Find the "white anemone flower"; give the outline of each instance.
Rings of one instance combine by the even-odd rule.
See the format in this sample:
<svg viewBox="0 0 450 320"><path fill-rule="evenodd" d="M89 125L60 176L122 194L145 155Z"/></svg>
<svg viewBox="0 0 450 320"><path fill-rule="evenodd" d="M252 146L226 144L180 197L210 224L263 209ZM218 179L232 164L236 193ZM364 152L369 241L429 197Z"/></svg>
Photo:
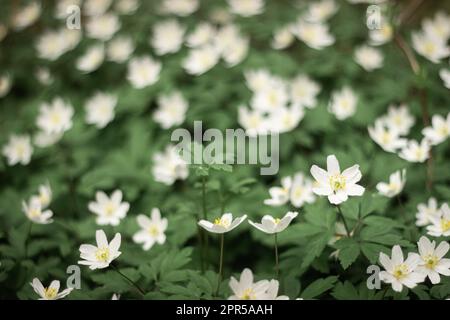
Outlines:
<svg viewBox="0 0 450 320"><path fill-rule="evenodd" d="M446 118L440 115L432 115L432 125L423 129L422 133L425 137L430 143L432 145L436 145L441 143L445 141L450 135L450 113L448 113Z"/></svg>
<svg viewBox="0 0 450 320"><path fill-rule="evenodd" d="M49 224L53 222L54 221L50 218L54 215L52 211L47 209L43 211L42 205L39 199L33 198L28 202L23 201L22 204L23 211L28 219L33 222L37 224Z"/></svg>
<svg viewBox="0 0 450 320"><path fill-rule="evenodd" d="M247 268L242 271L240 276L239 281L232 277L230 279L229 285L231 289L233 294L227 299L231 300L265 300L267 291L270 286L269 280L260 280L255 283L252 271Z"/></svg>
<svg viewBox="0 0 450 320"><path fill-rule="evenodd" d="M2 153L7 159L7 163L9 166L13 166L17 164L26 165L30 163L33 152L33 149L30 136L26 135L11 135L8 142L2 149Z"/></svg>
<svg viewBox="0 0 450 320"><path fill-rule="evenodd" d="M79 249L80 253L80 258L84 260L78 260L78 264L90 266L89 267L91 270L107 268L111 263L114 260L122 253L119 250L121 243L121 233L116 233L113 239L108 243L105 232L102 230L96 230L96 240L97 246L89 244L82 244Z"/></svg>
<svg viewBox="0 0 450 320"><path fill-rule="evenodd" d="M389 183L381 182L376 185L376 188L381 195L391 198L396 196L401 193L405 185L406 181L406 169L402 169L404 170L399 170L391 174L389 178Z"/></svg>
<svg viewBox="0 0 450 320"><path fill-rule="evenodd" d="M99 225L110 225L115 226L119 225L121 219L125 218L130 206L128 202L122 202L123 197L123 193L119 190L115 190L109 198L105 193L100 191L96 193L96 201L88 203L88 207L91 212L97 215L96 222Z"/></svg>
<svg viewBox="0 0 450 320"><path fill-rule="evenodd" d="M441 207L439 211L439 216L430 216L429 220L430 219L432 224L428 226L427 227L428 234L435 237L439 237L443 236L446 237L450 236L450 209L447 203L446 203L441 206Z"/></svg>
<svg viewBox="0 0 450 320"><path fill-rule="evenodd" d="M201 219L197 224L209 232L213 233L222 234L226 233L231 231L241 224L248 216L244 215L233 220L233 217L231 213L224 213L221 218L216 218L213 223L209 221Z"/></svg>
<svg viewBox="0 0 450 320"><path fill-rule="evenodd" d="M39 300L58 300L63 298L70 294L73 289L74 288L68 288L60 292L59 293L60 286L60 282L57 280L52 281L48 287L44 287L40 280L38 278L34 278L30 284L35 292L40 296Z"/></svg>
<svg viewBox="0 0 450 320"><path fill-rule="evenodd" d="M428 225L432 223L431 217L439 218L441 214L440 210L439 210L437 201L435 198L431 197L426 204L422 203L419 203L417 207L418 212L416 214L416 225L419 226L424 226Z"/></svg>
<svg viewBox="0 0 450 320"><path fill-rule="evenodd" d="M143 249L147 251L152 248L155 243L157 243L161 245L165 243L166 239L165 231L166 231L168 224L168 220L165 218L161 218L160 210L157 208L153 208L151 212L151 219L147 216L142 214L137 216L137 223L141 229L133 235L133 242L143 245Z"/></svg>
<svg viewBox="0 0 450 320"><path fill-rule="evenodd" d="M262 218L261 223L256 223L252 221L248 221L252 226L261 231L268 234L273 234L278 233L283 231L287 228L294 218L296 218L299 212L293 212L289 211L283 218L274 218L270 215L266 215Z"/></svg>
<svg viewBox="0 0 450 320"><path fill-rule="evenodd" d="M417 270L427 276L430 280L432 284L436 284L440 283L440 275L450 276L450 259L444 258L450 249L450 245L444 241L439 243L439 244L436 248L436 242L430 240L423 235L418 242L418 248L421 261L419 262L419 266Z"/></svg>
<svg viewBox="0 0 450 320"><path fill-rule="evenodd" d="M131 59L128 64L128 69L127 78L134 88L141 89L154 84L158 81L162 66L161 62L155 60L149 56L145 56L137 58L137 57Z"/></svg>

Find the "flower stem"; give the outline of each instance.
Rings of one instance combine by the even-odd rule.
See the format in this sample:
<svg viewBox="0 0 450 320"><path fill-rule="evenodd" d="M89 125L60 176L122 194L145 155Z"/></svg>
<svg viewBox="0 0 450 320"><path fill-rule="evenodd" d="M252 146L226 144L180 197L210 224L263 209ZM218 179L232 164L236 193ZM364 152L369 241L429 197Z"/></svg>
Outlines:
<svg viewBox="0 0 450 320"><path fill-rule="evenodd" d="M27 236L25 240L24 249L24 254L26 259L28 256L28 247L29 239L31 235L32 225L33 227L33 222L31 221L29 221L29 226Z"/></svg>
<svg viewBox="0 0 450 320"><path fill-rule="evenodd" d="M115 265L111 264L111 267L121 276L128 281L131 285L135 287L139 293L143 296L145 296L145 292L132 280L124 274L121 272L119 270Z"/></svg>
<svg viewBox="0 0 450 320"><path fill-rule="evenodd" d="M274 233L274 239L275 257L275 263L276 277L278 280L279 276L279 263L278 248L277 233Z"/></svg>
<svg viewBox="0 0 450 320"><path fill-rule="evenodd" d="M345 218L339 205L336 205L338 211L338 215L339 215L344 225L347 235L347 237L350 237L350 233L349 229L350 230L345 219Z"/></svg>
<svg viewBox="0 0 450 320"><path fill-rule="evenodd" d="M203 239L202 244L202 250L201 254L202 258L202 272L203 274L205 268L205 264L208 259L209 243L207 234L205 230L201 230ZM202 209L203 219L207 221L207 216L206 195L206 179L203 175L202 180Z"/></svg>
<svg viewBox="0 0 450 320"><path fill-rule="evenodd" d="M223 267L223 261L224 243L224 234L221 234L220 237L220 253L219 268L218 279L216 291L216 295L217 297L219 292L221 281L222 281Z"/></svg>

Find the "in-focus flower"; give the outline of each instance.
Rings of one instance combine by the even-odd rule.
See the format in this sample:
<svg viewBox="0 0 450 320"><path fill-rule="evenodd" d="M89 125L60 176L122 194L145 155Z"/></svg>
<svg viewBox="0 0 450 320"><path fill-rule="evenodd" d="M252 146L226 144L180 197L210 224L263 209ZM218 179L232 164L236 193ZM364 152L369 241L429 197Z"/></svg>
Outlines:
<svg viewBox="0 0 450 320"><path fill-rule="evenodd" d="M230 279L229 285L231 289L233 294L227 299L232 300L265 300L267 291L271 285L268 280L261 280L254 283L253 272L247 268L242 271L238 282L233 276Z"/></svg>
<svg viewBox="0 0 450 320"><path fill-rule="evenodd" d="M167 185L171 185L178 179L183 180L187 178L189 173L187 163L179 154L174 146L170 145L166 147L165 152L157 152L153 157L154 165L152 169L153 176L156 181L163 183Z"/></svg>
<svg viewBox="0 0 450 320"><path fill-rule="evenodd" d="M37 118L36 122L38 127L42 130L48 134L52 134L63 133L68 130L72 127L72 119L74 111L72 106L66 103L60 98L56 98L49 104L45 103L40 106L40 112Z"/></svg>
<svg viewBox="0 0 450 320"><path fill-rule="evenodd" d="M98 69L104 61L105 55L105 50L102 44L92 46L87 49L86 53L77 60L76 65L77 69L85 73L89 73L94 71Z"/></svg>
<svg viewBox="0 0 450 320"><path fill-rule="evenodd" d="M388 152L395 152L399 149L403 148L406 144L408 140L401 138L399 132L394 128L387 126L382 119L378 119L375 123L374 127L368 127L369 135L373 141L377 143L382 149Z"/></svg>
<svg viewBox="0 0 450 320"><path fill-rule="evenodd" d="M60 292L59 293L60 285L60 281L56 280L52 281L48 287L44 287L40 280L38 278L34 278L30 284L35 292L40 296L39 300L56 300L61 299L65 297L69 294L70 294L73 289L74 288L68 288Z"/></svg>
<svg viewBox="0 0 450 320"><path fill-rule="evenodd" d="M113 61L118 63L122 63L129 59L130 55L132 54L135 49L132 39L129 37L124 36L120 36L113 39L108 43L106 51L107 56L108 60Z"/></svg>
<svg viewBox="0 0 450 320"><path fill-rule="evenodd" d="M86 123L96 125L96 127L100 129L105 127L114 119L115 113L115 108L117 104L117 98L115 95L104 93L98 92L91 98L87 101L85 106L86 114Z"/></svg>
<svg viewBox="0 0 450 320"><path fill-rule="evenodd" d="M429 154L431 146L430 146L429 142L425 139L423 139L420 144L417 141L413 140L409 140L406 145L400 152L399 155L402 158L410 162L419 162L421 163L425 161L429 158Z"/></svg>
<svg viewBox="0 0 450 320"><path fill-rule="evenodd" d="M91 17L86 24L87 36L91 38L103 41L107 41L111 39L118 30L120 29L121 25L119 20L117 16L113 14L108 13L103 15Z"/></svg>
<svg viewBox="0 0 450 320"><path fill-rule="evenodd" d="M7 158L7 162L9 166L13 166L17 164L26 165L30 163L33 150L30 137L27 135L11 135L8 142L2 149L3 155Z"/></svg>
<svg viewBox="0 0 450 320"><path fill-rule="evenodd" d="M364 45L365 46L358 47L355 51L355 55L354 57L356 62L363 68L367 71L372 71L376 69L381 68L383 64L383 56L380 50Z"/></svg>
<svg viewBox="0 0 450 320"><path fill-rule="evenodd" d="M312 22L322 22L327 20L338 11L338 6L334 0L318 0L320 1L315 1L309 4L305 15L304 16L305 20Z"/></svg>
<svg viewBox="0 0 450 320"><path fill-rule="evenodd" d="M389 183L381 182L376 185L378 192L382 195L390 198L394 197L400 193L403 189L405 185L406 181L406 169L405 169L394 172L390 175L389 179Z"/></svg>
<svg viewBox="0 0 450 320"><path fill-rule="evenodd" d="M445 141L450 135L450 113L448 113L446 118L440 115L432 115L432 127L427 127L422 130L422 133L425 137L430 143L432 145L436 145L441 143Z"/></svg>
<svg viewBox="0 0 450 320"><path fill-rule="evenodd" d="M407 258L405 261L401 246L397 245L392 248L392 253L391 258L385 254L381 252L379 258L380 263L385 269L385 271L380 272L379 276L381 281L392 285L392 289L397 292L401 292L404 286L410 288L414 288L417 284L422 282L425 280L425 276L417 271L417 268L420 262L420 257L416 254L409 253Z"/></svg>
<svg viewBox="0 0 450 320"><path fill-rule="evenodd" d="M113 260L115 260L121 253L119 250L121 243L121 234L117 232L109 244L105 232L102 230L96 230L96 240L97 246L89 244L82 244L79 249L80 253L80 258L84 260L78 261L78 264L90 266L89 267L91 270L107 268Z"/></svg>
<svg viewBox="0 0 450 320"><path fill-rule="evenodd" d="M123 194L120 190L115 190L109 198L105 193L100 191L96 193L96 201L88 203L88 207L91 212L97 215L96 222L99 225L110 225L115 226L119 225L121 219L125 218L130 206L128 202L122 202Z"/></svg>
<svg viewBox="0 0 450 320"><path fill-rule="evenodd" d="M161 5L160 11L165 14L175 14L175 15L183 17L188 16L195 12L199 8L200 2L199 4L199 0L163 0L162 4Z"/></svg>
<svg viewBox="0 0 450 320"><path fill-rule="evenodd" d="M354 115L356 110L358 99L356 95L353 90L348 87L344 87L339 91L334 91L332 94L331 100L328 107L328 110L335 115L338 120L344 120Z"/></svg>
<svg viewBox="0 0 450 320"><path fill-rule="evenodd" d="M317 103L317 96L321 89L320 85L316 82L311 79L306 75L300 74L290 82L290 97L293 105L309 108L314 108Z"/></svg>
<svg viewBox="0 0 450 320"><path fill-rule="evenodd" d="M438 208L438 204L435 198L431 197L428 201L427 204L421 203L418 204L417 208L418 212L416 214L416 225L419 226L424 226L428 225L432 223L432 217L439 218L441 214L441 213Z"/></svg>
<svg viewBox="0 0 450 320"><path fill-rule="evenodd" d="M154 112L153 118L156 122L160 124L163 129L167 129L171 127L179 125L183 123L185 119L187 108L188 110L188 103L185 99L180 92L177 91L167 95L163 95L158 98L158 109Z"/></svg>
<svg viewBox="0 0 450 320"><path fill-rule="evenodd" d="M11 77L8 75L3 75L1 76L0 77L0 98L4 97L5 96L9 93L11 86Z"/></svg>
<svg viewBox="0 0 450 320"><path fill-rule="evenodd" d="M312 175L318 183L318 186L313 187L313 192L318 195L323 196L327 196L330 203L337 205L347 200L349 196L361 196L364 192L365 188L357 184L360 180L362 176L361 172L359 169L359 165L353 165L352 167L348 168L341 173L339 163L335 155L329 155L327 158L327 171L315 165L312 166L310 171Z"/></svg>
<svg viewBox="0 0 450 320"><path fill-rule="evenodd" d="M44 184L39 186L39 194L36 196L31 197L31 201L39 201L42 207L42 208L46 208L49 206L52 199L52 190L49 183L48 182Z"/></svg>
<svg viewBox="0 0 450 320"><path fill-rule="evenodd" d="M33 24L40 17L41 13L41 5L39 1L33 1L26 5L25 7L21 8L13 15L12 20L12 25L15 30L21 30Z"/></svg>
<svg viewBox="0 0 450 320"><path fill-rule="evenodd" d="M273 234L281 232L285 230L289 225L293 219L297 217L298 213L296 212L288 212L284 217L280 219L278 218L274 218L270 215L266 215L262 218L261 223L256 223L249 220L250 224L257 229L268 234Z"/></svg>
<svg viewBox="0 0 450 320"><path fill-rule="evenodd" d="M54 215L52 211L47 209L48 210L43 211L42 205L39 199L33 198L32 197L28 203L24 201L22 203L22 207L23 211L28 219L33 222L39 224L49 224L53 222L54 221L50 218Z"/></svg>
<svg viewBox="0 0 450 320"><path fill-rule="evenodd" d="M221 218L217 218L212 222L205 220L200 220L197 224L209 232L220 234L226 233L232 230L242 223L248 216L244 215L233 220L233 217L231 213L224 213Z"/></svg>
<svg viewBox="0 0 450 320"><path fill-rule="evenodd" d="M388 109L388 113L380 119L390 128L394 129L401 135L405 135L409 134L410 130L414 126L415 120L414 116L410 112L408 106L405 104L401 104L397 106L395 105L390 105Z"/></svg>
<svg viewBox="0 0 450 320"><path fill-rule="evenodd" d="M292 31L292 26L288 25L275 31L272 42L271 43L272 48L279 50L286 48L290 46L294 40L294 35Z"/></svg>
<svg viewBox="0 0 450 320"><path fill-rule="evenodd" d="M183 67L187 73L194 75L200 75L208 71L216 65L220 59L220 55L218 51L215 46L209 45L205 45L205 46L198 48L190 50L188 55L183 62Z"/></svg>
<svg viewBox="0 0 450 320"><path fill-rule="evenodd" d="M443 236L446 237L450 236L450 209L447 203L444 203L441 207L439 211L440 215L438 216L430 216L429 219L431 220L432 224L428 226L427 227L428 234L435 237L439 237Z"/></svg>
<svg viewBox="0 0 450 320"><path fill-rule="evenodd" d="M166 238L165 233L169 221L165 218L161 218L160 210L157 208L153 208L151 212L151 218L145 215L138 215L137 220L138 225L142 229L133 235L133 241L139 244L143 243L143 249L148 250L152 248L155 243L157 243L161 245L165 243Z"/></svg>
<svg viewBox="0 0 450 320"><path fill-rule="evenodd" d="M450 89L450 69L444 69L446 68L440 69L439 74L439 75L443 82L445 87L449 89Z"/></svg>
<svg viewBox="0 0 450 320"><path fill-rule="evenodd" d="M128 64L128 68L127 79L131 83L133 87L140 89L154 84L159 80L159 76L162 66L161 62L155 60L149 56L144 56L137 58L132 58Z"/></svg>
<svg viewBox="0 0 450 320"><path fill-rule="evenodd" d="M261 14L264 10L265 3L264 0L227 0L228 4L230 7L230 11L235 14L238 15L245 17L248 17L256 15Z"/></svg>
<svg viewBox="0 0 450 320"><path fill-rule="evenodd" d="M436 241L430 241L426 236L422 236L418 243L418 247L420 258L419 267L418 265L417 271L422 273L429 278L432 284L436 284L440 283L440 275L450 276L450 259L444 258L450 248L450 246L447 242L443 241L436 247Z"/></svg>
<svg viewBox="0 0 450 320"><path fill-rule="evenodd" d="M155 50L156 54L160 55L164 55L170 53L174 53L178 52L181 47L183 40L185 29L178 21L174 19L163 21L156 24L153 28L153 35L150 41L151 45Z"/></svg>
<svg viewBox="0 0 450 320"><path fill-rule="evenodd" d="M297 38L302 41L308 46L312 48L317 50L321 50L335 43L335 37L329 33L329 28L327 24L323 23L311 23L300 19L293 27L293 31Z"/></svg>
<svg viewBox="0 0 450 320"><path fill-rule="evenodd" d="M418 32L412 34L412 41L413 47L415 51L429 60L434 63L440 63L440 61L450 55L450 47L448 47L445 41L435 35L431 35L427 33Z"/></svg>

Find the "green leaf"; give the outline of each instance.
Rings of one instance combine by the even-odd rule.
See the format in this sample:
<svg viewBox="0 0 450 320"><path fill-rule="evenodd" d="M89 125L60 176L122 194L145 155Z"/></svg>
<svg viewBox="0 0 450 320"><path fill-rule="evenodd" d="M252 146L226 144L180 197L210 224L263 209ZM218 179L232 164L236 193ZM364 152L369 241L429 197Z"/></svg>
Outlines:
<svg viewBox="0 0 450 320"><path fill-rule="evenodd" d="M317 297L329 290L333 287L338 278L339 277L333 276L331 276L324 279L321 279L317 280L311 284L307 287L305 289L301 294L300 296L304 299L312 299Z"/></svg>

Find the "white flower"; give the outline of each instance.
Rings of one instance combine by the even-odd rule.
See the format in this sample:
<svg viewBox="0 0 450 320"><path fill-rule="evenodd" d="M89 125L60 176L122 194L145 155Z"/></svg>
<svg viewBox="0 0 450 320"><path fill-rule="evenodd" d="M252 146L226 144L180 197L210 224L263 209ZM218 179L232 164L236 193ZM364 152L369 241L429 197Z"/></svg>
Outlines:
<svg viewBox="0 0 450 320"><path fill-rule="evenodd" d="M264 300L289 300L289 297L284 295L278 297L279 283L277 280L272 279L269 283L269 286L265 294Z"/></svg>
<svg viewBox="0 0 450 320"><path fill-rule="evenodd" d="M417 207L418 212L416 214L416 220L417 218L416 225L419 226L425 226L432 223L431 217L439 218L441 214L441 213L438 209L438 205L436 199L432 197L431 199L430 197L427 204L420 203Z"/></svg>
<svg viewBox="0 0 450 320"><path fill-rule="evenodd" d="M401 292L404 286L410 288L414 288L419 283L423 282L426 278L421 273L417 272L417 267L420 261L420 257L416 254L410 253L405 261L400 246L397 245L392 248L392 257L390 258L385 254L381 252L379 257L379 261L386 271L380 272L379 276L381 281L392 285L393 290L397 292Z"/></svg>
<svg viewBox="0 0 450 320"><path fill-rule="evenodd" d="M389 178L389 183L381 182L376 185L376 187L380 194L387 197L391 198L399 194L403 189L405 185L406 181L406 170L404 169L401 171L397 171L391 174Z"/></svg>
<svg viewBox="0 0 450 320"><path fill-rule="evenodd" d="M403 104L398 105L400 106L390 105L389 107L387 115L381 118L385 123L388 127L396 130L400 135L405 135L409 134L410 130L413 126L415 122L415 118L409 111L408 105Z"/></svg>
<svg viewBox="0 0 450 320"><path fill-rule="evenodd" d="M376 46L384 44L388 42L392 39L394 33L392 25L384 18L382 18L380 24L379 28L376 28L369 30L369 34L370 44Z"/></svg>
<svg viewBox="0 0 450 320"><path fill-rule="evenodd" d="M72 127L72 117L74 112L73 108L70 104L66 104L61 98L56 98L49 104L45 103L40 106L40 111L36 121L38 127L42 130L48 134L53 134L62 133L68 130Z"/></svg>
<svg viewBox="0 0 450 320"><path fill-rule="evenodd" d="M128 202L122 202L123 196L122 192L119 190L115 190L109 198L105 193L100 191L96 193L96 202L90 202L88 205L89 210L93 213L97 215L96 222L99 225L110 225L115 226L119 225L121 219L125 218L130 206Z"/></svg>
<svg viewBox="0 0 450 320"><path fill-rule="evenodd" d="M304 109L295 105L290 107L282 107L271 113L270 114L267 120L268 126L269 124L268 131L273 132L281 133L288 132L296 128L301 120L303 119L304 115Z"/></svg>
<svg viewBox="0 0 450 320"><path fill-rule="evenodd" d="M355 93L348 87L344 87L339 91L334 91L332 94L331 100L329 104L328 110L335 115L338 120L344 120L354 115L356 111L356 107L357 105L358 99Z"/></svg>
<svg viewBox="0 0 450 320"><path fill-rule="evenodd" d="M183 123L185 119L186 112L188 108L188 103L179 91L172 93L168 95L163 95L158 98L158 109L154 112L153 118L156 122L160 124L163 129L167 129L173 126L179 125Z"/></svg>
<svg viewBox="0 0 450 320"><path fill-rule="evenodd" d="M319 93L321 89L320 85L306 75L300 74L290 83L290 97L293 104L301 107L314 108L318 102L316 98Z"/></svg>
<svg viewBox="0 0 450 320"><path fill-rule="evenodd" d="M129 37L123 36L119 36L110 41L107 46L107 54L108 60L120 63L124 62L128 59L135 49L132 39Z"/></svg>
<svg viewBox="0 0 450 320"><path fill-rule="evenodd" d="M178 178L183 180L187 178L189 173L187 164L185 160L181 157L174 146L168 145L163 153L158 152L154 154L153 158L154 164L152 171L155 181L163 183L167 185L172 185Z"/></svg>
<svg viewBox="0 0 450 320"><path fill-rule="evenodd" d="M88 73L92 72L98 69L103 62L105 57L105 53L104 46L101 44L91 46L87 49L86 53L77 60L76 65L77 69L83 72Z"/></svg>
<svg viewBox="0 0 450 320"><path fill-rule="evenodd" d="M304 17L306 21L313 22L321 22L325 21L337 12L338 8L337 3L333 0L321 0L319 1L315 1L309 4L307 11Z"/></svg>
<svg viewBox="0 0 450 320"><path fill-rule="evenodd" d="M110 40L114 35L120 28L121 24L117 16L113 14L108 13L103 15L91 17L86 24L87 36L91 38L96 39L103 41Z"/></svg>
<svg viewBox="0 0 450 320"><path fill-rule="evenodd" d="M196 27L194 31L189 34L186 38L186 42L187 46L194 48L202 46L210 43L213 41L217 31L213 25L209 23L205 22L200 22Z"/></svg>
<svg viewBox="0 0 450 320"><path fill-rule="evenodd" d="M51 74L49 69L44 67L40 67L36 70L35 75L36 77L39 82L43 85L47 86L51 84L54 80L54 79Z"/></svg>
<svg viewBox="0 0 450 320"><path fill-rule="evenodd" d="M101 93L99 92L87 101L85 106L86 114L86 122L89 124L94 124L98 128L103 128L113 120L115 115L114 109L115 109L117 102L117 97L111 94Z"/></svg>
<svg viewBox="0 0 450 320"><path fill-rule="evenodd" d="M345 170L341 174L339 163L335 155L329 155L327 158L327 171L315 165L312 166L310 171L312 175L318 183L318 186L313 187L313 192L320 196L328 196L328 200L333 204L339 204L346 201L349 196L360 196L364 193L365 189L356 183L361 179L362 175L359 169L359 165L355 165Z"/></svg>
<svg viewBox="0 0 450 320"><path fill-rule="evenodd" d="M406 145L406 139L401 138L399 132L394 128L387 126L382 119L378 119L375 123L374 127L368 127L369 136L384 150L388 152L396 152L396 150L401 148Z"/></svg>
<svg viewBox="0 0 450 320"><path fill-rule="evenodd" d="M304 176L303 172L297 172L294 176L290 190L289 194L289 198L291 203L294 207L298 208L302 207L306 203L312 203L316 200L313 191L313 185L312 181L308 178Z"/></svg>
<svg viewBox="0 0 450 320"><path fill-rule="evenodd" d="M261 231L269 234L273 234L281 232L285 230L289 225L293 219L297 217L298 213L296 212L288 212L284 217L280 219L278 218L274 218L270 215L266 215L262 218L261 223L256 223L249 220L249 222L252 226Z"/></svg>
<svg viewBox="0 0 450 320"><path fill-rule="evenodd" d="M439 209L440 215L438 216L430 216L429 219L431 220L432 224L428 226L427 227L428 234L435 237L439 237L443 236L446 237L450 236L450 209L447 203L446 203L441 206L440 211Z"/></svg>
<svg viewBox="0 0 450 320"><path fill-rule="evenodd" d="M444 69L440 69L439 73L440 77L444 83L444 86L449 89L450 89L450 69L448 69L442 68Z"/></svg>
<svg viewBox="0 0 450 320"><path fill-rule="evenodd" d="M301 20L299 20L294 26L294 33L298 39L302 41L308 46L312 48L317 50L321 50L328 46L334 44L335 39L329 32L329 28L327 24L323 23L311 23Z"/></svg>
<svg viewBox="0 0 450 320"><path fill-rule="evenodd" d="M232 230L242 223L248 216L244 215L233 220L233 217L231 213L224 213L221 218L216 218L213 223L209 221L205 220L200 220L197 224L209 232L220 234L226 233Z"/></svg>
<svg viewBox="0 0 450 320"><path fill-rule="evenodd" d="M5 96L9 93L11 86L11 77L8 75L3 75L1 76L0 77L0 98L4 97Z"/></svg>
<svg viewBox="0 0 450 320"><path fill-rule="evenodd" d="M49 210L42 211L42 205L40 200L36 198L31 198L29 202L28 203L24 201L22 203L22 207L23 211L28 219L33 222L39 224L49 224L53 222L54 221L50 218L53 216L53 211Z"/></svg>
<svg viewBox="0 0 450 320"><path fill-rule="evenodd" d="M246 82L247 87L254 92L258 92L270 88L271 84L277 81L275 77L273 77L269 71L265 69L258 69L254 70L244 71L244 75Z"/></svg>
<svg viewBox="0 0 450 320"><path fill-rule="evenodd" d="M376 69L381 68L383 64L383 56L380 50L364 45L359 47L355 51L354 57L356 62L363 68L367 71L372 71Z"/></svg>
<svg viewBox="0 0 450 320"><path fill-rule="evenodd" d="M230 278L229 286L234 294L227 299L232 300L262 300L266 297L266 293L270 285L269 280L261 280L255 283L254 284L253 274L250 269L247 268L242 271L239 281L238 281L233 277Z"/></svg>
<svg viewBox="0 0 450 320"><path fill-rule="evenodd" d="M56 143L62 138L63 134L64 133L47 133L44 131L40 131L35 134L35 135L33 139L34 144L39 147L42 148L48 147L55 144Z"/></svg>
<svg viewBox="0 0 450 320"><path fill-rule="evenodd" d="M421 162L421 163L425 161L429 158L430 146L429 142L425 139L423 139L420 144L416 141L414 140L410 140L408 141L406 146L400 151L399 156L404 159L410 162Z"/></svg>
<svg viewBox="0 0 450 320"><path fill-rule="evenodd" d="M13 166L20 163L20 164L25 165L29 164L30 162L33 151L33 148L31 144L30 137L27 135L11 135L7 144L3 147L2 152L5 157L7 157L7 162L9 166Z"/></svg>
<svg viewBox="0 0 450 320"><path fill-rule="evenodd" d="M151 220L148 216L140 214L137 218L137 222L141 229L141 230L133 235L133 241L136 243L143 243L143 249L147 251L156 243L161 245L165 243L166 237L164 233L167 229L168 221L166 218L161 218L160 212L158 208L153 208L151 212Z"/></svg>
<svg viewBox="0 0 450 320"><path fill-rule="evenodd" d="M88 244L82 244L79 249L80 253L80 258L84 260L78 261L78 264L84 265L88 265L91 270L107 268L113 260L115 260L121 253L119 250L121 243L121 234L117 232L109 244L105 232L102 230L96 230L96 240L97 246L92 245Z"/></svg>
<svg viewBox="0 0 450 320"><path fill-rule="evenodd" d="M37 1L32 1L28 5L24 7L19 9L17 13L13 15L12 20L12 25L15 30L21 30L33 24L40 17L41 13L41 4Z"/></svg>
<svg viewBox="0 0 450 320"><path fill-rule="evenodd" d="M283 177L281 180L281 187L272 187L269 189L269 193L271 197L272 198L264 200L264 204L272 206L280 206L286 204L290 199L290 194L292 186L292 177L288 176L289 177Z"/></svg>
<svg viewBox="0 0 450 320"><path fill-rule="evenodd" d="M80 42L82 38L82 33L80 30L74 29L69 29L64 27L60 30L60 34L64 42L65 50L65 51L69 51L72 50L77 47L77 46Z"/></svg>
<svg viewBox="0 0 450 320"><path fill-rule="evenodd" d="M60 286L60 282L57 280L52 281L49 286L50 287L44 287L40 280L38 278L34 278L30 284L35 292L40 296L39 300L56 300L61 299L65 297L69 294L70 294L73 289L74 288L68 288L60 292L59 293Z"/></svg>
<svg viewBox="0 0 450 320"><path fill-rule="evenodd" d="M59 31L47 31L39 37L36 44L36 49L40 58L52 61L56 60L62 55L68 51L68 46L65 38L63 32Z"/></svg>
<svg viewBox="0 0 450 320"><path fill-rule="evenodd" d="M267 134L269 126L268 119L263 115L263 111L257 109L251 110L244 106L240 106L238 109L238 121L241 126L246 130L246 134L253 137L262 134Z"/></svg>
<svg viewBox="0 0 450 320"><path fill-rule="evenodd" d="M445 11L440 11L435 14L434 19L423 19L422 25L423 31L427 34L431 36L437 37L445 43L447 42L450 36L450 17Z"/></svg>
<svg viewBox="0 0 450 320"><path fill-rule="evenodd" d="M83 10L84 8L84 13L89 16L96 16L103 15L108 9L111 5L113 1L114 0L85 0L84 3Z"/></svg>
<svg viewBox="0 0 450 320"><path fill-rule="evenodd" d="M137 58L132 58L128 64L128 68L127 79L131 83L133 87L140 89L154 84L159 80L159 76L162 66L160 62L155 60L149 56L144 56Z"/></svg>
<svg viewBox="0 0 450 320"><path fill-rule="evenodd" d="M230 7L230 11L235 14L245 17L248 17L256 15L261 14L264 10L265 3L264 0L227 0L228 4Z"/></svg>
<svg viewBox="0 0 450 320"><path fill-rule="evenodd" d="M151 45L155 50L156 54L160 55L164 55L170 53L175 53L179 51L183 42L184 32L185 34L185 28L181 26L179 22L175 19L171 19L169 20L163 21L156 24L153 28L153 35L150 41Z"/></svg>
<svg viewBox="0 0 450 320"><path fill-rule="evenodd" d="M275 31L272 42L271 43L271 47L277 50L280 50L286 48L291 45L294 40L294 36L292 32L292 26L288 25Z"/></svg>
<svg viewBox="0 0 450 320"><path fill-rule="evenodd" d="M56 4L55 11L55 17L59 19L65 19L72 13L71 8L71 6L76 6L80 7L81 5L81 0L58 0Z"/></svg>
<svg viewBox="0 0 450 320"><path fill-rule="evenodd" d="M420 32L412 34L412 41L413 47L418 53L434 63L438 63L444 58L450 55L450 49L442 39L433 35L426 33Z"/></svg>
<svg viewBox="0 0 450 320"><path fill-rule="evenodd" d="M419 267L418 265L417 271L422 273L427 276L430 280L432 284L436 284L440 283L440 274L447 276L450 276L450 259L443 258L450 249L450 245L446 242L442 242L436 247L435 241L431 241L423 235L418 242L418 247L420 258Z"/></svg>
<svg viewBox="0 0 450 320"><path fill-rule="evenodd" d="M114 293L111 298L111 300L120 300L120 294L116 294Z"/></svg>
<svg viewBox="0 0 450 320"><path fill-rule="evenodd" d="M289 100L289 95L287 86L285 82L277 79L278 80L272 80L270 86L269 86L263 90L256 92L252 98L251 102L251 106L255 109L265 112L273 112L280 109L288 104Z"/></svg>
<svg viewBox="0 0 450 320"><path fill-rule="evenodd" d="M215 38L215 46L221 53L223 59L228 67L232 67L240 63L247 55L249 47L249 38L241 35L238 28L235 25L229 24L220 29Z"/></svg>
<svg viewBox="0 0 450 320"><path fill-rule="evenodd" d="M209 14L209 18L213 23L218 24L223 24L230 23L233 19L234 18L227 7L216 7L211 10Z"/></svg>
<svg viewBox="0 0 450 320"><path fill-rule="evenodd" d="M450 113L448 113L446 118L440 115L432 115L432 127L427 127L422 130L422 133L425 137L430 143L432 145L436 145L441 143L445 141L450 135Z"/></svg>
<svg viewBox="0 0 450 320"><path fill-rule="evenodd" d="M183 62L183 67L189 74L196 75L200 75L208 71L215 66L218 62L220 58L220 54L214 46L210 45L206 45L200 48L190 50L187 58Z"/></svg>
<svg viewBox="0 0 450 320"><path fill-rule="evenodd" d="M175 14L175 15L183 17L188 16L195 12L199 7L199 0L163 0L163 2L161 6L161 12L167 14Z"/></svg>
<svg viewBox="0 0 450 320"><path fill-rule="evenodd" d="M139 5L140 5L139 0L119 0L116 2L115 9L119 14L125 15L129 15L132 14L138 9Z"/></svg>
<svg viewBox="0 0 450 320"><path fill-rule="evenodd" d="M47 183L39 186L39 195L31 197L31 202L35 201L39 201L41 205L42 209L48 207L52 199L52 191L50 186L48 182Z"/></svg>

